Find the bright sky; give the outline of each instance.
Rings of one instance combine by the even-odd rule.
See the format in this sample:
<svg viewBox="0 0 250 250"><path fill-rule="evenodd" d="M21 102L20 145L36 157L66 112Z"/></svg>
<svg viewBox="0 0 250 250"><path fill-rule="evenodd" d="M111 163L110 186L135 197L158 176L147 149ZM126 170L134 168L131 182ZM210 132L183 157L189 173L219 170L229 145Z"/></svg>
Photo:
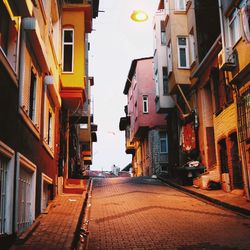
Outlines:
<svg viewBox="0 0 250 250"><path fill-rule="evenodd" d="M97 138L97 143L93 143L93 161L92 170L111 170L111 166L114 164L122 169L132 160L131 155L125 154L125 135L124 131L119 131L119 123L120 117L125 116L124 107L127 101L123 91L132 60L138 58L153 56L153 31L152 19L159 2L158 0L100 0L99 10L106 12L100 12L98 16L94 21L93 26L94 31L89 35L90 44L89 61L89 70L90 76L94 76L95 80L95 84L92 88L92 97L94 101L94 123L98 125ZM149 19L143 23L139 23L133 22L130 18L131 12L136 9L140 9L146 11L149 15Z"/></svg>

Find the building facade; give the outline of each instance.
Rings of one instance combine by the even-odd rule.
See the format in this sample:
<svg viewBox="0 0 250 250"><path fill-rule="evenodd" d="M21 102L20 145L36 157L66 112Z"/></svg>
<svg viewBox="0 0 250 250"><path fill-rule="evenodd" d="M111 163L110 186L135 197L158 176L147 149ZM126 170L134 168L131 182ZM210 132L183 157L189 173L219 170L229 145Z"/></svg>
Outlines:
<svg viewBox="0 0 250 250"><path fill-rule="evenodd" d="M168 92L172 97L175 103L177 113L176 120L178 126L174 149L178 151L178 157L173 161L179 166L191 159L199 160L206 168L206 173L202 175L197 183L203 186L205 180L213 180L221 183L223 190L229 192L235 189L242 189L245 195L249 198L249 125L249 111L248 107L249 85L249 59L245 56L249 48L249 1L186 1L182 0L174 1L160 1L156 15L165 16L165 18L161 17L161 33L166 32L166 47Z"/></svg>
<svg viewBox="0 0 250 250"><path fill-rule="evenodd" d="M78 102L78 95L81 96L82 106L85 100L84 96L85 84L83 80L86 75L85 68L84 49L73 45L80 43L85 33L91 32L92 18L97 17L98 1L91 3L83 0L80 5L79 1L33 1L29 0L17 1L0 1L0 128L0 245L5 244L8 239L25 231L31 226L38 215L46 210L50 200L54 198L62 187L62 183L59 176L66 172L63 159L69 159L69 151L71 151L69 133L67 132L62 136L62 130L70 131L69 115L72 110L66 105L71 102ZM74 15L78 15L80 22L74 23L71 17L67 16L69 11L69 5L74 5ZM83 56L72 61L68 60L72 54L81 52ZM68 147L63 146L66 138ZM85 29L85 21L89 24Z"/></svg>
<svg viewBox="0 0 250 250"><path fill-rule="evenodd" d="M168 161L167 135L165 125L166 123L164 115L158 114L156 113L155 100L155 84L153 80L153 70L152 57L144 58L136 59L132 61L128 76L123 93L127 96L127 105L125 109L126 117L121 118L120 123L120 129L126 131L125 135L126 137L126 153L132 153L132 167L133 175L136 176L144 175L146 176L155 174L165 169ZM162 152L156 150L157 144L161 145ZM162 141L159 140L161 136Z"/></svg>

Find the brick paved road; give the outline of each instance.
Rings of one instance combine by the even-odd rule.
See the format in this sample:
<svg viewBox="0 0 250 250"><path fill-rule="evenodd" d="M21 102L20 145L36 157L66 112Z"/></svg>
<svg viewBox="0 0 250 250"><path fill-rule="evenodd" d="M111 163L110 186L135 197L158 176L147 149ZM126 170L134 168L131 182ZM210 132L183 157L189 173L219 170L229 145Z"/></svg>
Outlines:
<svg viewBox="0 0 250 250"><path fill-rule="evenodd" d="M112 179L95 179L91 202L92 202L90 214L89 232L89 237L87 249L91 250L98 249L137 249L158 249L201 250L212 249L216 250L243 249L250 249L250 219L245 218L228 211L203 202L167 186L157 180L129 178L116 178Z"/></svg>

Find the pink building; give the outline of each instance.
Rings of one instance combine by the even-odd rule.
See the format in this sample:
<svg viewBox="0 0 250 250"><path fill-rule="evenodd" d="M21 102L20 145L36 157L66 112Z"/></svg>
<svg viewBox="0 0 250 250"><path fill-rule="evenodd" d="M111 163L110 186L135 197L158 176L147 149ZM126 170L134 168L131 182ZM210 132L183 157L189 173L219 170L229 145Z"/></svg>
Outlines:
<svg viewBox="0 0 250 250"><path fill-rule="evenodd" d="M166 169L168 161L168 148L166 128L166 122L165 115L156 113L155 99L156 95L155 90L155 83L153 79L153 57L148 57L146 58L134 59L131 64L128 76L123 93L127 95L127 106L126 119L122 118L120 122L120 130L126 130L126 142L128 139L130 143L125 145L133 145L133 149L128 152L132 154L132 162L133 172L135 176L144 175L151 175Z"/></svg>

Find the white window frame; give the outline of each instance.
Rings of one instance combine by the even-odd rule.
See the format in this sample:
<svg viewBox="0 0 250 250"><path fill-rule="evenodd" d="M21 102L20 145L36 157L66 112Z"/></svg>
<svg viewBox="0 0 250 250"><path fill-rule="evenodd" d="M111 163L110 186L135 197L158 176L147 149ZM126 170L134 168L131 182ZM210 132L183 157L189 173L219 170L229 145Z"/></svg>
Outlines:
<svg viewBox="0 0 250 250"><path fill-rule="evenodd" d="M160 33L161 41L161 45L165 46L166 44L166 38L167 40L166 36L166 32L165 28L164 21L160 21Z"/></svg>
<svg viewBox="0 0 250 250"><path fill-rule="evenodd" d="M49 93L48 88L45 84L44 107L44 128L43 137L44 145L47 150L51 155L53 158L54 156L54 150L55 132L55 117L54 108L52 100L52 98L49 98ZM51 119L49 123L49 120L49 114L51 114Z"/></svg>
<svg viewBox="0 0 250 250"><path fill-rule="evenodd" d="M241 37L241 31L240 14L240 9L236 8L230 16L229 15L228 22L228 33L230 44L232 47L238 42Z"/></svg>
<svg viewBox="0 0 250 250"><path fill-rule="evenodd" d="M148 97L147 95L143 95L142 97L143 101L142 99L143 108L143 112L144 114L149 113Z"/></svg>
<svg viewBox="0 0 250 250"><path fill-rule="evenodd" d="M35 164L31 162L28 158L19 153L17 153L17 161L16 182L16 188L17 186L16 193L16 208L15 210L16 214L15 219L16 217L15 224L15 231L18 232L22 232L25 230L34 222L35 218L35 206L36 186L36 178L37 168ZM18 201L20 197L19 196L19 191L20 173L21 169L23 169L31 175L30 191L29 196L30 194L30 202L29 200L30 206L29 217L28 221L24 222L19 221L19 217L18 213L20 209L19 206ZM26 224L23 228L20 224ZM27 216L28 215L24 216L27 217Z"/></svg>
<svg viewBox="0 0 250 250"><path fill-rule="evenodd" d="M63 28L63 32L62 47L62 69L63 73L73 73L74 71L74 29L72 28ZM72 45L72 67L71 71L65 71L64 68L64 45ZM72 31L72 42L65 42L64 39L65 31Z"/></svg>
<svg viewBox="0 0 250 250"><path fill-rule="evenodd" d="M193 34L189 34L189 38L190 50L190 63L191 65L194 61L195 63L196 58L195 45L195 41L194 36Z"/></svg>
<svg viewBox="0 0 250 250"><path fill-rule="evenodd" d="M19 46L20 34L19 29L21 17L15 16L13 15L12 10L7 11L7 6L4 0L2 4L5 8L6 6L5 11L8 12L8 26L9 24L8 31L8 36L7 41L6 48L2 48L0 44L0 53L4 55L8 62L8 66L10 66L14 73L15 74L19 73L18 72L19 51ZM9 32L13 33L11 37L9 37ZM14 34L15 31L15 36Z"/></svg>
<svg viewBox="0 0 250 250"><path fill-rule="evenodd" d="M189 50L188 37L184 36L178 36L177 39L177 45L178 61L178 68L183 69L189 69L190 66L189 61ZM185 54L186 66L181 66L180 49L185 49ZM183 39L184 38L186 42L186 45L179 45L179 39Z"/></svg>
<svg viewBox="0 0 250 250"><path fill-rule="evenodd" d="M43 172L41 175L41 213L44 213L48 205L49 198L47 201L47 198L49 197L44 197L44 191L43 193L44 188L44 184L45 185L53 184L53 182L52 178L51 178L45 174ZM45 206L44 202L45 200L46 206L45 208L44 204ZM45 194L45 195L49 195L47 194L49 193Z"/></svg>
<svg viewBox="0 0 250 250"><path fill-rule="evenodd" d="M186 11L186 0L175 0L175 10L178 11Z"/></svg>
<svg viewBox="0 0 250 250"><path fill-rule="evenodd" d="M38 78L37 73L33 70L33 66L30 73L30 82L29 99L29 114L28 114L30 118L33 122L35 124L37 120L37 90ZM31 87L33 83L33 86L34 84L32 93L31 92ZM32 76L34 76L34 83L32 80ZM32 98L31 99L31 94L32 94Z"/></svg>
<svg viewBox="0 0 250 250"><path fill-rule="evenodd" d="M13 195L14 189L14 185L13 180L14 182L15 162L15 155L14 150L9 147L4 143L0 140L0 162L2 158L3 159L4 159L6 166L5 165L6 169L5 181L6 185L5 187L5 191L4 204L2 201L2 209L4 210L3 215L4 225L2 225L2 230L5 230L1 232L1 227L0 230L0 235L3 234L7 234L9 235L13 233L13 205L14 199ZM2 198L4 197L0 197L0 199Z"/></svg>

